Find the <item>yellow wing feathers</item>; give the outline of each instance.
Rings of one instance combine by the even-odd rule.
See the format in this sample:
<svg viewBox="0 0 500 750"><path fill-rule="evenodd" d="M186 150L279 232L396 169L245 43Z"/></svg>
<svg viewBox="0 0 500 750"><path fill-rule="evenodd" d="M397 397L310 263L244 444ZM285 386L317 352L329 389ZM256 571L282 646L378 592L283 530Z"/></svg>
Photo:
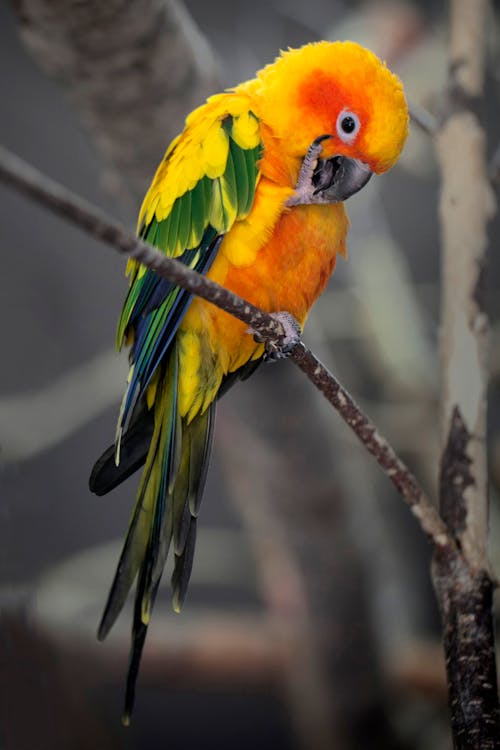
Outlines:
<svg viewBox="0 0 500 750"><path fill-rule="evenodd" d="M259 121L251 111L248 98L237 95L226 93L210 97L206 103L191 113L186 120L185 130L171 145L157 171L151 186L144 199L139 216L139 227L150 224L154 218L160 222L165 220L172 211L176 200L195 188L205 177L212 181L220 179L219 189L229 191L231 187L231 175L226 174L230 159L232 141L240 150L251 151L260 145ZM210 216L212 226L219 231L226 231L237 216L242 214L238 211L224 221L219 210L217 197L211 197ZM251 206L243 206L248 211Z"/></svg>

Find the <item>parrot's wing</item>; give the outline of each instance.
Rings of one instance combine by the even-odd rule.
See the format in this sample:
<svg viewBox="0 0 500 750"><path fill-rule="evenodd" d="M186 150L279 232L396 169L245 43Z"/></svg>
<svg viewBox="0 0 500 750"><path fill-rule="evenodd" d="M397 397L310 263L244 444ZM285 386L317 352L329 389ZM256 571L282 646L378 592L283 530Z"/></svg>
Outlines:
<svg viewBox="0 0 500 750"><path fill-rule="evenodd" d="M96 464L90 482L91 490L103 495L124 479L145 460L146 464L124 546L99 630L99 638L105 637L122 607L132 583L139 572L127 697L127 713L132 704L134 684L149 618L172 534L175 542L174 603L179 609L189 580L196 529L196 518L208 462L214 414L213 405L188 424L182 424L177 402L178 357L175 335L192 298L191 294L158 276L134 261L129 263L130 286L118 326L117 344L131 343L129 384L123 402L117 429L116 453L109 449ZM259 122L252 113L240 107L236 112L221 106L225 100L223 94L188 117L186 129L173 143L160 166L140 212L138 232L141 237L168 255L203 273L210 267L224 234L251 210L259 176L258 163L261 152ZM160 386L151 382L161 361L163 373ZM147 400L150 406L155 402L154 418L145 406L148 384ZM120 455L122 432L124 452Z"/></svg>
<svg viewBox="0 0 500 750"><path fill-rule="evenodd" d="M237 220L245 218L251 209L259 176L258 163L261 153L259 122L249 110L236 105L224 107L224 95L219 95L189 116L185 130L172 144L158 170L141 208L138 231L141 237L171 257L176 258L198 272L205 273L214 259L221 239ZM129 261L130 286L117 329L117 346L132 339L129 385L123 402L117 429L117 449L118 453L122 433L135 405L144 393L160 362L171 345L176 332L192 298L191 294L161 278L135 261Z"/></svg>

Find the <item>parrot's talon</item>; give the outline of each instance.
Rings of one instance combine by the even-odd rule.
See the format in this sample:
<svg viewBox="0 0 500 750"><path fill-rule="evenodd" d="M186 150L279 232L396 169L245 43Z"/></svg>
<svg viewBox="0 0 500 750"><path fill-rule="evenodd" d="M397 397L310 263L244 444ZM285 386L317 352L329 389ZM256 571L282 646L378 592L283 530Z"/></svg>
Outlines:
<svg viewBox="0 0 500 750"><path fill-rule="evenodd" d="M333 137L327 133L316 138L309 147L304 158L300 169L294 194L288 200L286 205L291 206L312 203L311 198L316 191L316 187L314 183L314 176L321 163L319 157L323 149L322 142Z"/></svg>
<svg viewBox="0 0 500 750"><path fill-rule="evenodd" d="M305 187L309 188L313 182L315 172L320 162L319 157L323 149L323 141L330 139L331 135L325 134L315 139L308 149L303 161L299 174L296 187L296 190L299 191Z"/></svg>
<svg viewBox="0 0 500 750"><path fill-rule="evenodd" d="M287 199L285 206L290 207L303 205L324 204L331 204L344 201L357 192L368 182L372 175L369 165L357 159L350 158L340 155L336 155L321 160L322 142L333 136L323 135L315 139L309 147L301 165L294 193Z"/></svg>
<svg viewBox="0 0 500 750"><path fill-rule="evenodd" d="M269 362L274 362L289 357L295 347L300 343L302 330L297 320L289 313L284 311L274 313L270 313L271 317L278 321L283 329L284 333L279 343L275 342L265 341L259 334L254 332L254 340L258 343L265 343L264 361Z"/></svg>

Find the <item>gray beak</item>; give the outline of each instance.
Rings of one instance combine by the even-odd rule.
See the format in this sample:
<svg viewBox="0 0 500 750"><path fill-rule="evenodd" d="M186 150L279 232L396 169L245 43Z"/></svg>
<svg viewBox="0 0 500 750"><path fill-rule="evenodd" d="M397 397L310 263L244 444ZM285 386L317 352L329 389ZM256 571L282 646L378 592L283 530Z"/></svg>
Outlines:
<svg viewBox="0 0 500 750"><path fill-rule="evenodd" d="M373 174L368 165L358 160L340 156L336 156L326 160L319 159L313 174L312 180L314 187L314 194L319 202L334 203L344 201L359 191L369 180Z"/></svg>

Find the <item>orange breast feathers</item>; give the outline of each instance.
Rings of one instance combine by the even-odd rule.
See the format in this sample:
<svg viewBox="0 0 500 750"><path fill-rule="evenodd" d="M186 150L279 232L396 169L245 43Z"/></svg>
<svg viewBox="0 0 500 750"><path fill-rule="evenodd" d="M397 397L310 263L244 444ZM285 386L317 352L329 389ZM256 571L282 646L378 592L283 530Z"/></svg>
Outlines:
<svg viewBox="0 0 500 750"><path fill-rule="evenodd" d="M259 185L253 210L247 219L236 224L225 237L208 276L262 309L270 312L288 311L303 325L313 304L324 289L335 266L337 253L344 255L348 221L343 204L300 206L283 210L283 203L290 193L289 189L269 182L264 178ZM225 373L234 371L263 352L263 346L255 343L247 325L197 297L191 305L180 328L180 339L188 331L208 339L212 344L211 368L219 369L220 379ZM265 233L262 212L269 214L274 211L276 215L272 231ZM218 387L211 376L212 389ZM186 360L192 355L186 349Z"/></svg>

